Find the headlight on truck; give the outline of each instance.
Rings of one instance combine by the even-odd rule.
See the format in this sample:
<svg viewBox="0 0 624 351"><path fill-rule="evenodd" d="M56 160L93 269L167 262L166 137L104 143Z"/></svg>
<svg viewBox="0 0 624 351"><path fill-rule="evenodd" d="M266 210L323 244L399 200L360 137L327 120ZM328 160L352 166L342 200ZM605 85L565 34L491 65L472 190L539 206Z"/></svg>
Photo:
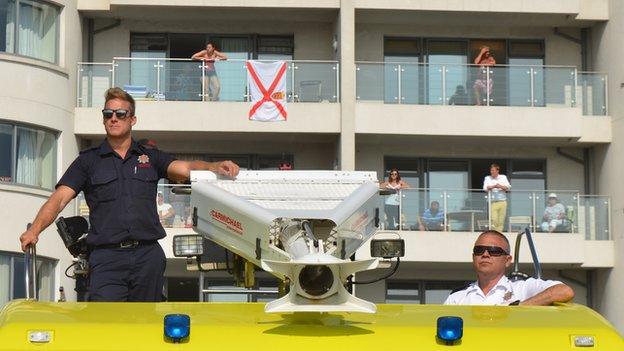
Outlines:
<svg viewBox="0 0 624 351"><path fill-rule="evenodd" d="M177 235L173 237L173 248L175 257L188 257L199 256L203 254L203 237L200 235Z"/></svg>

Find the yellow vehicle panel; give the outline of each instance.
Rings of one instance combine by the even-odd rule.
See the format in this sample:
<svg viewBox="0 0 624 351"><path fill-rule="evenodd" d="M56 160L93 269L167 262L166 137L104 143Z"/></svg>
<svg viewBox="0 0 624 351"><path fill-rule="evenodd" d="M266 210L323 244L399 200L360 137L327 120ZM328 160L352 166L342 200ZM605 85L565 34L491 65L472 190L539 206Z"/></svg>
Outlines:
<svg viewBox="0 0 624 351"><path fill-rule="evenodd" d="M321 350L471 350L496 349L508 351L515 350L574 350L574 336L594 336L595 346L590 350L624 350L624 340L599 314L581 305L568 304L549 307L497 306L386 305L378 305L378 312L374 314L348 313L318 313L268 314L263 311L264 304L254 303L51 303L17 300L6 305L0 313L0 350L223 350ZM436 339L436 321L439 316L460 316L464 322L463 339L450 347ZM191 321L190 336L178 345L164 337L163 319L166 314L189 314ZM28 331L51 331L52 339L49 343L34 344L28 341Z"/></svg>

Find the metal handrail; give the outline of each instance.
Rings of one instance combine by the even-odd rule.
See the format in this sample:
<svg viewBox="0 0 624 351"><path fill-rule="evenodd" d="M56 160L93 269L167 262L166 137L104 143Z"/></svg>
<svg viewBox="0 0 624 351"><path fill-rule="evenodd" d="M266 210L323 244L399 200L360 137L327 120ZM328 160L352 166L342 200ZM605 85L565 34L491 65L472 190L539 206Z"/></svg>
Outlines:
<svg viewBox="0 0 624 351"><path fill-rule="evenodd" d="M463 191L486 192L482 189L472 188L421 188L411 187L407 188L401 189L401 191L416 191L425 190L432 191L430 190L437 191ZM513 193L533 193L546 194L552 192L566 194L576 194L580 192L577 190L566 190L554 189L532 190L514 190L513 188L508 192ZM606 196L604 195L590 195L593 196ZM584 194L580 196L585 196Z"/></svg>
<svg viewBox="0 0 624 351"><path fill-rule="evenodd" d="M27 246L27 249L24 255L25 277L26 299L33 300L38 300L37 277L37 263L36 244L31 244Z"/></svg>
<svg viewBox="0 0 624 351"><path fill-rule="evenodd" d="M381 61L356 61L355 64L375 64L412 65L435 66L448 66L467 67L472 66L477 67L481 67L484 65L476 64L445 64L441 63L419 62L409 62ZM501 64L497 64L492 66L485 66L491 68L501 67L536 68L558 68L575 69L575 66L565 65L517 65ZM591 73L593 72L587 71L583 71L586 73ZM600 71L595 73L601 73Z"/></svg>
<svg viewBox="0 0 624 351"><path fill-rule="evenodd" d="M524 232L519 232L516 238L515 244L514 255L514 265L513 270L512 277L520 274L519 267L519 258L522 236L526 236L533 262L534 268L535 273L534 274L535 278L541 279L542 275L542 270L532 237L532 235L529 228L525 228Z"/></svg>
<svg viewBox="0 0 624 351"><path fill-rule="evenodd" d="M117 60L132 61L178 61L199 62L202 60L198 60L189 58L156 58L144 57L140 58L136 57L113 57L113 61ZM331 63L336 64L339 62L336 60L255 60L253 61L266 62L270 62L281 61L299 63ZM217 60L217 62L247 62L247 59L228 59L226 60Z"/></svg>

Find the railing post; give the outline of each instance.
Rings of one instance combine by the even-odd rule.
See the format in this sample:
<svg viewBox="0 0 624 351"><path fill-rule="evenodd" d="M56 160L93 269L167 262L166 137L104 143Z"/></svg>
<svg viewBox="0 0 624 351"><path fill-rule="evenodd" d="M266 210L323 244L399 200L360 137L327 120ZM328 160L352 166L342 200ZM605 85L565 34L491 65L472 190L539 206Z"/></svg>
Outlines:
<svg viewBox="0 0 624 351"><path fill-rule="evenodd" d="M397 75L398 93L398 104L401 104L402 102L402 65L398 64L400 65L397 65Z"/></svg>
<svg viewBox="0 0 624 351"><path fill-rule="evenodd" d="M607 197L607 216L608 214L607 223L607 231L606 236L607 234L606 240L610 240L613 238L611 237L612 229L611 231L612 225L611 205L611 198L609 197Z"/></svg>
<svg viewBox="0 0 624 351"><path fill-rule="evenodd" d="M606 117L607 116L609 115L608 93L608 77L605 73L604 78L604 107L603 109Z"/></svg>
<svg viewBox="0 0 624 351"><path fill-rule="evenodd" d="M81 87L80 83L81 77L81 73L82 69L81 66L83 66L79 63L77 64L76 87L77 91L76 98L77 96L76 105L77 107L83 107L81 106L80 106L81 96L82 93L80 87Z"/></svg>
<svg viewBox="0 0 624 351"><path fill-rule="evenodd" d="M534 107L535 105L535 93L534 76L535 72L533 67L530 67L530 89L531 89L530 93L531 103L531 107Z"/></svg>
<svg viewBox="0 0 624 351"><path fill-rule="evenodd" d="M402 195L402 191L399 189L397 193L398 193L399 201L399 209L398 218L399 226L398 230L403 230L402 221L402 200L403 196Z"/></svg>
<svg viewBox="0 0 624 351"><path fill-rule="evenodd" d="M532 212L531 231L536 231L537 226L536 217L537 219L536 200L536 195L535 193L531 193L532 205Z"/></svg>
<svg viewBox="0 0 624 351"><path fill-rule="evenodd" d="M336 72L336 102L339 103L340 103L340 65L341 64L337 63L334 65ZM357 84L357 73L356 75L356 86Z"/></svg>
<svg viewBox="0 0 624 351"><path fill-rule="evenodd" d="M202 59L200 69L201 67L201 93L200 95L203 102L207 101L206 100L207 92L208 87L206 85L206 81L205 77L206 77L205 67L205 63Z"/></svg>
<svg viewBox="0 0 624 351"><path fill-rule="evenodd" d="M492 220L491 196L491 191L487 191L486 200L487 198L488 217L488 230L492 229L492 224L491 222Z"/></svg>
<svg viewBox="0 0 624 351"><path fill-rule="evenodd" d="M576 195L576 209L574 210L574 214L576 218L575 217L573 222L572 220L571 230L572 228L572 233L574 233L574 230L573 230L576 224L577 230L578 233L579 229L579 225L578 227L580 210L581 201L581 197L580 193L577 192Z"/></svg>
<svg viewBox="0 0 624 351"><path fill-rule="evenodd" d="M116 81L115 83L116 75L116 62L114 58L112 62L111 80L111 87L113 87L117 86Z"/></svg>
<svg viewBox="0 0 624 351"><path fill-rule="evenodd" d="M490 106L490 67L488 66L485 67L486 73L486 80L485 84L486 90L486 106ZM493 88L493 83L492 86Z"/></svg>
<svg viewBox="0 0 624 351"><path fill-rule="evenodd" d="M291 72L292 70L291 77L291 84L292 98L292 102L294 102L299 99L297 94L295 94L295 72L297 68L294 61L292 61L291 64Z"/></svg>
<svg viewBox="0 0 624 351"><path fill-rule="evenodd" d="M573 75L574 83L574 87L572 97L572 106L570 107L576 107L577 103L577 99L578 79L578 72L577 68L574 68Z"/></svg>
<svg viewBox="0 0 624 351"><path fill-rule="evenodd" d="M442 105L446 105L446 66L444 65L443 64L441 74L442 72L441 78L442 76L442 82L441 87L442 85Z"/></svg>
<svg viewBox="0 0 624 351"><path fill-rule="evenodd" d="M448 212L448 206L447 201L448 195L446 191L443 191L443 201L444 221L444 227L445 231L450 231L447 214Z"/></svg>
<svg viewBox="0 0 624 351"><path fill-rule="evenodd" d="M156 65L154 66L156 69L157 76L156 83L156 95L154 98L154 100L158 101L160 96L160 70L161 66L160 61L159 59L157 62L156 60Z"/></svg>

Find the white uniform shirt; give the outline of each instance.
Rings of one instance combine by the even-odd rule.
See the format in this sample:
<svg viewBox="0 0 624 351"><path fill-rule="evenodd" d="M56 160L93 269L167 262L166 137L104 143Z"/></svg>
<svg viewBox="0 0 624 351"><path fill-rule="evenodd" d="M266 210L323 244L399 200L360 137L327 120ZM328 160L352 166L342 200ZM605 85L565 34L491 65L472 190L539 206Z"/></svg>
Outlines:
<svg viewBox="0 0 624 351"><path fill-rule="evenodd" d="M561 283L562 282L551 280L544 280L532 278L512 282L504 275L491 290L485 295L476 281L466 288L449 295L444 304L457 305L507 305L517 300L524 301L540 293L550 287Z"/></svg>
<svg viewBox="0 0 624 351"><path fill-rule="evenodd" d="M500 173L496 178L490 176L486 176L484 180L483 187L484 192L488 190L488 186L492 186L498 184L507 188L508 190L511 189L511 185L506 176ZM492 200L496 202L497 201L506 201L506 191L499 188L494 188L488 191L491 192Z"/></svg>

